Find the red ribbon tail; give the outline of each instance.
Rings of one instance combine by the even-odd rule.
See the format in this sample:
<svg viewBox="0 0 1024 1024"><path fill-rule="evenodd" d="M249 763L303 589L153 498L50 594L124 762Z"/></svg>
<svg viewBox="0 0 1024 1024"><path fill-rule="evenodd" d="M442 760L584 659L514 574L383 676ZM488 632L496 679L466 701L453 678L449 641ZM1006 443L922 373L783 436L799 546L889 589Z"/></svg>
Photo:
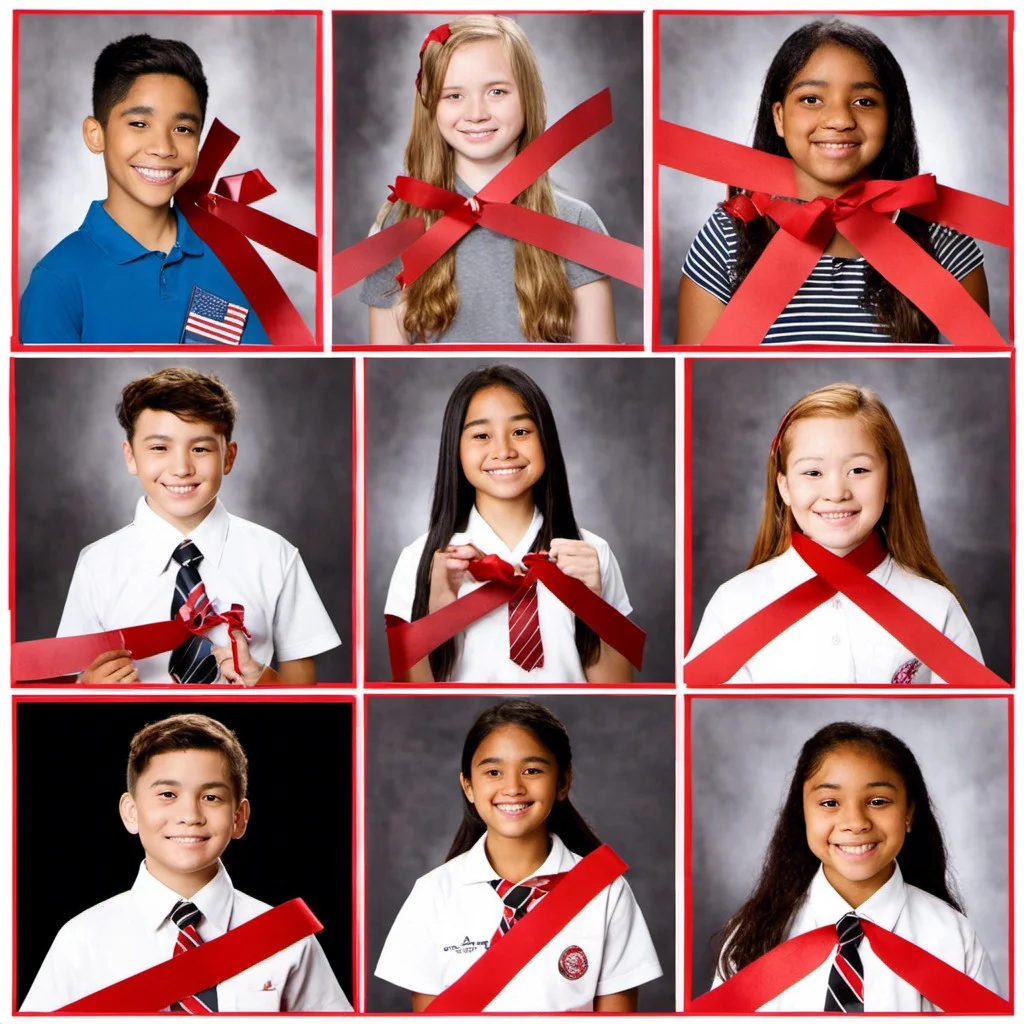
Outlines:
<svg viewBox="0 0 1024 1024"><path fill-rule="evenodd" d="M410 217L402 220L334 254L332 262L332 294L338 294L358 283L370 274L398 257L424 233L424 223L421 217Z"/></svg>
<svg viewBox="0 0 1024 1024"><path fill-rule="evenodd" d="M251 240L312 271L317 271L319 264L319 242L316 235L305 231L262 211L229 198L218 198L215 204L206 211L231 226Z"/></svg>
<svg viewBox="0 0 1024 1024"><path fill-rule="evenodd" d="M937 185L938 199L930 203L916 205L909 211L925 220L946 225L960 232L1008 249L1012 244L1013 221L1005 204L946 186Z"/></svg>

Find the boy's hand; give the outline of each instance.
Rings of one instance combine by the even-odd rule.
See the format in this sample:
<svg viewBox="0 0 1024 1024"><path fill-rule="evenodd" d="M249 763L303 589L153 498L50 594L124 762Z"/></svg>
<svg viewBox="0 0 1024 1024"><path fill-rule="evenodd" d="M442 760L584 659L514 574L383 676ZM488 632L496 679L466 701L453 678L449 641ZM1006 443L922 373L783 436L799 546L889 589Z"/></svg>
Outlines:
<svg viewBox="0 0 1024 1024"><path fill-rule="evenodd" d="M448 547L435 552L431 567L428 603L428 613L433 613L455 601L471 561L484 556L475 546L466 544Z"/></svg>
<svg viewBox="0 0 1024 1024"><path fill-rule="evenodd" d="M602 593L602 586L599 557L596 548L585 541L569 539L552 539L549 548L549 558L564 574L581 581L599 597Z"/></svg>
<svg viewBox="0 0 1024 1024"><path fill-rule="evenodd" d="M253 659L244 631L236 629L231 631L232 637L236 640L240 672L236 672L234 665L234 658L231 646L220 647L214 646L211 651L217 660L223 681L244 686L255 686L267 667Z"/></svg>
<svg viewBox="0 0 1024 1024"><path fill-rule="evenodd" d="M112 650L99 655L78 677L78 682L100 684L104 683L115 684L127 684L139 681L139 677L131 657L131 652L127 650Z"/></svg>

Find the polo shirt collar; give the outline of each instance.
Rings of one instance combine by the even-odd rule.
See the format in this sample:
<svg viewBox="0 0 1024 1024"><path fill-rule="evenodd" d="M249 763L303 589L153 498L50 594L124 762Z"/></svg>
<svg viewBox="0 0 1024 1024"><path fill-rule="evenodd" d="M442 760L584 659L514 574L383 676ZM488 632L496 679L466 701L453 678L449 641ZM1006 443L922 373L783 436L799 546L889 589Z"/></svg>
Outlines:
<svg viewBox="0 0 1024 1024"><path fill-rule="evenodd" d="M167 919L174 907L183 897L152 876L143 860L131 891L132 899L146 928L156 931ZM227 872L222 863L218 861L218 871L212 880L189 899L202 913L211 930L221 934L227 932L229 927L234 896L234 889Z"/></svg>
<svg viewBox="0 0 1024 1024"><path fill-rule="evenodd" d="M784 553L771 561L772 574L782 587L788 590L812 578L816 575L791 545ZM884 586L892 573L894 564L891 555L887 554L883 560L868 574L870 578Z"/></svg>
<svg viewBox="0 0 1024 1024"><path fill-rule="evenodd" d="M535 506L531 521L525 533L515 547L511 549L501 540L474 505L469 515L466 530L452 537L452 544L471 543L485 554L495 554L517 567L530 550L544 522L544 517Z"/></svg>
<svg viewBox="0 0 1024 1024"><path fill-rule="evenodd" d="M834 925L846 914L851 913L870 921L887 930L893 930L907 901L907 889L897 862L892 877L869 898L857 908L852 908L847 902L831 885L825 875L823 867L819 868L812 881L808 896L809 906L815 927L822 927L830 924Z"/></svg>
<svg viewBox="0 0 1024 1024"><path fill-rule="evenodd" d="M461 881L465 885L492 881L500 878L488 859L485 848L486 832L464 856L461 865ZM576 862L572 855L557 835L550 834L551 848L547 857L541 866L530 877L538 877L547 876L570 870Z"/></svg>
<svg viewBox="0 0 1024 1024"><path fill-rule="evenodd" d="M153 250L148 250L115 221L103 207L103 201L97 200L92 202L80 230L91 238L100 249L116 264L123 265L150 254ZM174 207L177 226L176 243L182 252L188 255L203 255L206 249L178 209Z"/></svg>
<svg viewBox="0 0 1024 1024"><path fill-rule="evenodd" d="M170 566L173 552L185 538L177 529L154 512L143 495L138 501L132 526L136 544L138 564L146 571L154 575L160 575ZM227 537L230 517L219 497L208 515L188 536L196 544L207 563L219 565Z"/></svg>

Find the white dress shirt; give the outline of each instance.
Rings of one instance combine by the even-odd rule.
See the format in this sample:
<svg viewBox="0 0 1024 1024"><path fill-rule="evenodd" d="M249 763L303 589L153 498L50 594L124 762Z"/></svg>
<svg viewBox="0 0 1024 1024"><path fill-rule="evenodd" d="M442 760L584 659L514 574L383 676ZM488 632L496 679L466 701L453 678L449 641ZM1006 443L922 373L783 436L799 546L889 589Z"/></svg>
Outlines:
<svg viewBox="0 0 1024 1024"><path fill-rule="evenodd" d="M210 513L189 535L204 557L198 571L216 611L227 611L233 603L244 605L244 623L253 636L249 643L253 659L263 664L307 658L339 646L340 640L296 548L277 533L228 513L219 498ZM57 635L63 637L106 631L169 619L178 567L171 554L185 538L175 527L152 511L143 496L138 500L133 523L82 549L75 569ZM168 682L170 652L136 661L140 682ZM218 647L229 644L227 627L221 624L206 634Z"/></svg>
<svg viewBox="0 0 1024 1024"><path fill-rule="evenodd" d="M472 624L456 638L458 655L450 681L469 682L585 682L586 678L575 644L575 615L543 585L537 584L538 611L545 664L528 672L509 658L508 606L503 604ZM515 547L509 549L474 507L469 516L466 530L452 536L450 546L472 544L484 554L495 554L517 567L531 548L543 523L543 515L535 508L532 520L526 532ZM385 613L411 622L417 570L426 540L425 533L402 551L392 577L385 606ZM594 533L580 529L582 539L597 550L600 566L603 599L626 616L632 611L619 566L607 543ZM467 573L458 593L460 598L484 585Z"/></svg>
<svg viewBox="0 0 1024 1024"><path fill-rule="evenodd" d="M24 1011L53 1011L172 958L179 930L169 915L181 897L149 874L143 861L132 889L95 905L67 922L56 936L20 1009ZM348 1011L352 1011L315 936L309 936L217 985L218 1011ZM203 941L210 941L272 908L234 889L222 864L215 878L189 899L204 914L197 928Z"/></svg>

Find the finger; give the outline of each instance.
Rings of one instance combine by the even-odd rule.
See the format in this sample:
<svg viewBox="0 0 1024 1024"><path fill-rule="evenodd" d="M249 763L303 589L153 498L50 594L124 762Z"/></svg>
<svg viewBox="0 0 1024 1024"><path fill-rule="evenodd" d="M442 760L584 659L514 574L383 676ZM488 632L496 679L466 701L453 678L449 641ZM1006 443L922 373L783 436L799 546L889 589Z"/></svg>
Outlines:
<svg viewBox="0 0 1024 1024"><path fill-rule="evenodd" d="M102 678L115 678L122 674L127 668L129 670L134 667L130 659L123 657L113 661L109 661L104 664L97 670L97 674Z"/></svg>
<svg viewBox="0 0 1024 1024"><path fill-rule="evenodd" d="M135 673L135 667L130 661L115 673L113 673L111 677L114 681L123 682L127 681L129 677Z"/></svg>
<svg viewBox="0 0 1024 1024"><path fill-rule="evenodd" d="M89 667L95 670L108 663L118 659L130 658L132 653L124 648L119 650L113 650L105 652L96 657Z"/></svg>
<svg viewBox="0 0 1024 1024"><path fill-rule="evenodd" d="M137 670L133 669L131 673L122 681L128 683L139 682L139 676Z"/></svg>

